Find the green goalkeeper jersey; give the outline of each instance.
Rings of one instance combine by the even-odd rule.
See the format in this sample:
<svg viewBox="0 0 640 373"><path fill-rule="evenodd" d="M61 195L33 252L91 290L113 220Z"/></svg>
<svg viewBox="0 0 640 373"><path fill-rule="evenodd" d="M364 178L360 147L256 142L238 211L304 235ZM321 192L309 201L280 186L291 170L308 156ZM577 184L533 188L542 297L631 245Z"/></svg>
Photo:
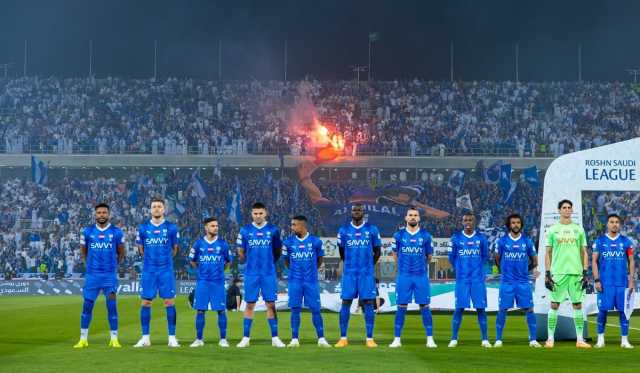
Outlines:
<svg viewBox="0 0 640 373"><path fill-rule="evenodd" d="M583 227L573 222L569 224L556 223L547 230L547 247L552 247L551 266L551 271L553 275L562 275L566 274L577 275L581 275L583 270L582 256L581 258L582 247L586 246L586 237Z"/></svg>

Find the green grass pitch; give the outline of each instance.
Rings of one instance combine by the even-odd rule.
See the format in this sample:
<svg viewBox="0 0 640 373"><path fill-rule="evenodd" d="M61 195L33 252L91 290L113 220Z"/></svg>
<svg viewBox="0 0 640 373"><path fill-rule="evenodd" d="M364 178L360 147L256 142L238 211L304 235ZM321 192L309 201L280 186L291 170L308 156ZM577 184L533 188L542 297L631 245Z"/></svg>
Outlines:
<svg viewBox="0 0 640 373"><path fill-rule="evenodd" d="M189 308L184 297L177 298L178 316L177 336L183 346L179 350L166 347L166 319L160 300L154 303L151 329L152 347L140 350L131 347L139 337L139 300L134 296L120 297L119 304L121 349L107 349L108 330L104 297L97 302L90 331L88 349L75 350L71 347L78 339L81 296L45 296L41 297L0 297L0 372L118 372L171 371L180 372L347 372L502 372L543 372L562 371L566 372L637 371L640 354L640 346L635 350L619 349L618 327L608 327L607 347L602 350L576 350L573 343L559 342L554 350L532 349L527 346L526 327L523 316L514 313L508 319L504 337L505 347L486 351L479 346L479 335L475 315L466 313L461 330L459 348L451 349L446 348L450 335L450 314L434 315L434 334L439 347L434 350L427 350L419 314L408 314L403 335L403 348L395 350L387 348L393 336L393 314L377 315L375 333L379 348L370 350L363 346L364 324L361 314L352 316L350 327L350 346L345 349L321 349L315 346L315 333L308 313L303 314L301 333L302 348L277 350L271 347L265 313L257 313L253 326L251 347L243 350L234 347L223 349L217 347L218 334L215 314L208 312L205 333L206 347L195 349L187 347L194 339L194 311ZM242 335L242 313L229 312L228 340L234 346ZM327 340L334 343L338 335L337 314L326 312L324 317ZM286 344L290 338L289 314L282 311L279 315L280 336ZM640 345L638 328L630 331L631 342ZM494 339L494 315L489 316L490 340ZM631 320L633 329L640 327L640 321ZM595 334L595 325L590 322L590 336ZM611 315L609 323L617 323L617 318Z"/></svg>

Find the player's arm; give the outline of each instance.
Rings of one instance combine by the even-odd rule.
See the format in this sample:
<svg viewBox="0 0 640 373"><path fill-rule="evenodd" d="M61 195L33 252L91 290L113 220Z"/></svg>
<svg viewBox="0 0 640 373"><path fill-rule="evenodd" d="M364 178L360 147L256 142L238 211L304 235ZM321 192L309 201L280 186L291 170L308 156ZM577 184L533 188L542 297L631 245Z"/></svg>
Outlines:
<svg viewBox="0 0 640 373"><path fill-rule="evenodd" d="M344 261L345 255L345 249L344 244L342 240L342 234L340 230L339 229L337 236L337 243L339 254L341 261Z"/></svg>
<svg viewBox="0 0 640 373"><path fill-rule="evenodd" d="M628 279L628 288L632 291L636 290L635 289L635 265L634 252L633 247L629 246L627 249L628 271L629 272Z"/></svg>
<svg viewBox="0 0 640 373"><path fill-rule="evenodd" d="M282 254L282 242L280 236L280 232L278 228L274 233L272 239L272 251L274 262L274 263L278 261L278 260Z"/></svg>
<svg viewBox="0 0 640 373"><path fill-rule="evenodd" d="M125 247L124 243L119 243L116 248L117 252L117 255L118 263L122 263L125 257Z"/></svg>
<svg viewBox="0 0 640 373"><path fill-rule="evenodd" d="M501 240L498 240L497 245L497 249L494 257L495 263L498 269L500 269L500 264L501 256L503 248L502 243L501 245Z"/></svg>
<svg viewBox="0 0 640 373"><path fill-rule="evenodd" d="M236 242L238 257L238 259L240 263L244 263L246 259L245 253L246 255L245 249L246 241L242 230L242 228L238 234Z"/></svg>
<svg viewBox="0 0 640 373"><path fill-rule="evenodd" d="M451 239L451 250L448 255L448 259L452 267L455 268L456 263L457 259L457 255L458 249L455 237Z"/></svg>
<svg viewBox="0 0 640 373"><path fill-rule="evenodd" d="M286 242L282 244L282 254L283 262L286 268L289 268L290 263L289 262L288 248Z"/></svg>
<svg viewBox="0 0 640 373"><path fill-rule="evenodd" d="M225 271L229 269L231 265L232 259L232 254L231 254L229 246L228 246L225 241L224 248L224 256L225 260L224 269Z"/></svg>
<svg viewBox="0 0 640 373"><path fill-rule="evenodd" d="M172 256L175 257L179 252L179 241L180 235L177 226L174 226L174 230L175 229L172 233L172 241L173 245Z"/></svg>
<svg viewBox="0 0 640 373"><path fill-rule="evenodd" d="M546 246L545 255L545 268L546 272L550 272L551 265L552 261L553 250L552 246Z"/></svg>
<svg viewBox="0 0 640 373"><path fill-rule="evenodd" d="M138 252L142 257L144 256L143 235L143 230L141 226L138 230L136 238L136 244L138 251Z"/></svg>
<svg viewBox="0 0 640 373"><path fill-rule="evenodd" d="M85 234L84 230L80 232L80 249L82 260L85 264L86 263L87 253L88 253L87 248Z"/></svg>
<svg viewBox="0 0 640 373"><path fill-rule="evenodd" d="M426 261L427 273L427 277L429 276L428 271L429 267L433 254L432 239L430 235L428 235L428 239L426 240L425 241L425 249Z"/></svg>
<svg viewBox="0 0 640 373"><path fill-rule="evenodd" d="M316 245L317 268L319 268L322 266L323 262L324 252L323 247L323 243L322 241L318 239Z"/></svg>
<svg viewBox="0 0 640 373"><path fill-rule="evenodd" d="M598 263L599 257L599 253L595 247L595 245L594 244L594 249L592 255L592 271L594 279L596 291L601 292L602 290L601 286L601 282L599 272L599 267Z"/></svg>
<svg viewBox="0 0 640 373"><path fill-rule="evenodd" d="M382 244L380 234L377 228L376 227L372 233L373 239L372 237L373 255L373 264L376 265L381 255L381 248Z"/></svg>

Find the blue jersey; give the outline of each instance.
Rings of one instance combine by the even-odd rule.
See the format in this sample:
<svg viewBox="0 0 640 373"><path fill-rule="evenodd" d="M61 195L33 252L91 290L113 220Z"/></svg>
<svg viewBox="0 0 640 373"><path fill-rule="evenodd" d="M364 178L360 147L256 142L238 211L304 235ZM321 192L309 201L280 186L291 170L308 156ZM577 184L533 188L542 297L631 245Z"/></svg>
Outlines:
<svg viewBox="0 0 640 373"><path fill-rule="evenodd" d="M483 266L488 257L488 242L485 236L478 232L474 232L471 236L467 236L464 232L458 232L453 235L451 239L451 251L449 255L449 261L454 268L457 281L467 283L479 281L484 282L485 278L483 270Z"/></svg>
<svg viewBox="0 0 640 373"><path fill-rule="evenodd" d="M341 227L338 232L337 239L338 247L344 249L344 269L342 273L352 275L374 275L374 259L373 247L381 247L381 238L377 227L366 222L357 227L350 223Z"/></svg>
<svg viewBox="0 0 640 373"><path fill-rule="evenodd" d="M229 246L223 239L217 238L210 242L204 237L196 241L190 250L188 257L190 261L197 263L197 276L198 280L211 281L224 281L225 277L224 271L226 263L231 261Z"/></svg>
<svg viewBox="0 0 640 373"><path fill-rule="evenodd" d="M176 225L165 220L160 225L155 225L150 220L140 225L135 243L144 247L143 269L144 272L168 271L173 271L173 247L179 244L179 233Z"/></svg>
<svg viewBox="0 0 640 373"><path fill-rule="evenodd" d="M117 251L117 246L124 243L124 236L122 230L109 224L106 228L102 229L94 225L83 229L80 236L80 244L86 247L87 251L86 266L86 274L97 274L116 273L118 264Z"/></svg>
<svg viewBox="0 0 640 373"><path fill-rule="evenodd" d="M258 227L252 223L241 228L237 238L237 246L244 250L246 260L245 275L272 276L276 274L273 251L278 250L282 247L281 237L279 229L274 225L270 223L265 223L262 227Z"/></svg>
<svg viewBox="0 0 640 373"><path fill-rule="evenodd" d="M529 258L533 258L536 254L533 242L522 234L518 239L514 239L508 234L499 239L497 243L497 250L500 257L500 266L501 278L503 282L529 282Z"/></svg>
<svg viewBox="0 0 640 373"><path fill-rule="evenodd" d="M289 279L301 281L316 282L318 279L317 273L318 269L317 263L319 258L324 256L323 243L319 238L308 233L303 239L299 238L295 235L290 236L283 242L283 256L289 263Z"/></svg>
<svg viewBox="0 0 640 373"><path fill-rule="evenodd" d="M602 286L611 286L624 287L628 286L628 256L633 255L633 249L631 240L624 235L619 235L613 239L606 234L598 237L593 245L593 252L599 254L598 261L598 266L600 278Z"/></svg>
<svg viewBox="0 0 640 373"><path fill-rule="evenodd" d="M431 235L426 231L419 229L414 233L410 233L405 229L401 229L394 234L391 248L397 255L398 276L422 276L427 274L428 270L426 262L426 258L433 253Z"/></svg>

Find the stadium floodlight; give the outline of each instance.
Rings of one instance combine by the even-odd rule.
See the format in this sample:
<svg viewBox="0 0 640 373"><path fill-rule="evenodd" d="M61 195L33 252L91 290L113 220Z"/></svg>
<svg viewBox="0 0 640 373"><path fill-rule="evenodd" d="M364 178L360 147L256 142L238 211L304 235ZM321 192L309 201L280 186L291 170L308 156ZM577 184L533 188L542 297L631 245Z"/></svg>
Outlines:
<svg viewBox="0 0 640 373"><path fill-rule="evenodd" d="M360 73L368 70L368 67L364 65L352 65L350 66L351 70L355 73L357 83L359 84L360 80Z"/></svg>
<svg viewBox="0 0 640 373"><path fill-rule="evenodd" d="M637 84L638 82L638 76L640 73L640 68L632 68L630 69L626 69L626 72L633 76L634 80L634 84Z"/></svg>

